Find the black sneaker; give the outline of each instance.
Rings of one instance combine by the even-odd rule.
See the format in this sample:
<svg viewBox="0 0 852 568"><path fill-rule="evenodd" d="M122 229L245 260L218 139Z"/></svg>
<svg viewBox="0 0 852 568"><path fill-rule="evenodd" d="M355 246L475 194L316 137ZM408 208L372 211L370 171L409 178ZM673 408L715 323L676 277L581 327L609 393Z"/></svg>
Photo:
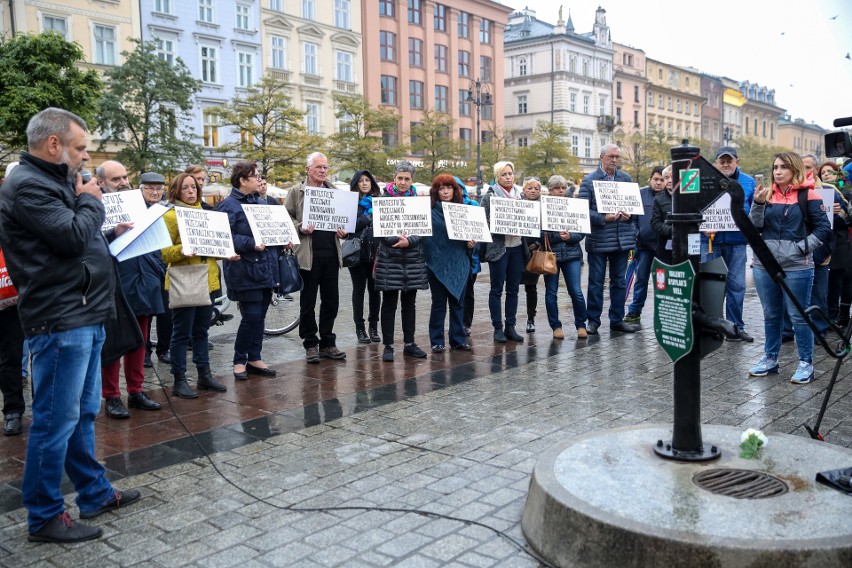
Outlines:
<svg viewBox="0 0 852 568"><path fill-rule="evenodd" d="M536 329L535 326L534 322L531 318L527 321L526 328L526 332L529 333L534 333Z"/></svg>
<svg viewBox="0 0 852 568"><path fill-rule="evenodd" d="M137 490L130 490L124 491L114 490L114 494L112 498L98 509L91 512L81 512L80 517L84 519L88 519L96 517L106 512L128 506L141 498L141 493Z"/></svg>
<svg viewBox="0 0 852 568"><path fill-rule="evenodd" d="M28 540L32 542L73 543L97 539L102 535L102 529L98 527L94 527L75 522L66 511L64 511L52 519L43 527L37 531L29 533Z"/></svg>
<svg viewBox="0 0 852 568"><path fill-rule="evenodd" d="M361 327L356 328L356 336L359 343L363 344L367 344L371 343L371 339L367 334L365 328Z"/></svg>
<svg viewBox="0 0 852 568"><path fill-rule="evenodd" d="M394 362L394 350L392 346L386 345L384 349L382 357L382 361L387 362Z"/></svg>
<svg viewBox="0 0 852 568"><path fill-rule="evenodd" d="M404 345L403 354L405 355L417 358L424 358L428 355L414 343Z"/></svg>

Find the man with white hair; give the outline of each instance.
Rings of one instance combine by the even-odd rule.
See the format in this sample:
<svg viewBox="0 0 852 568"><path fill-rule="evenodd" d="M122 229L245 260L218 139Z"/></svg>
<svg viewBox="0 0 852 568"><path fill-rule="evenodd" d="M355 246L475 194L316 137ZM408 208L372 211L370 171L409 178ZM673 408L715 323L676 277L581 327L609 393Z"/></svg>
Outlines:
<svg viewBox="0 0 852 568"><path fill-rule="evenodd" d="M300 244L294 246L304 285L300 295L300 316L299 333L306 351L306 362L319 363L321 358L344 360L347 355L336 347L336 336L333 329L339 306L338 276L342 261L340 240L348 235L342 227L335 232L315 230L315 224L302 224L302 217L306 187L322 187L337 189L328 180L329 167L327 157L316 151L308 156L306 164L306 180L290 188L285 201L285 205L299 233ZM318 322L316 315L317 293L322 294Z"/></svg>
<svg viewBox="0 0 852 568"><path fill-rule="evenodd" d="M95 169L95 175L98 180L98 184L103 193L111 193L121 191L126 191L132 189L127 171L124 165L117 161L109 160L104 162Z"/></svg>

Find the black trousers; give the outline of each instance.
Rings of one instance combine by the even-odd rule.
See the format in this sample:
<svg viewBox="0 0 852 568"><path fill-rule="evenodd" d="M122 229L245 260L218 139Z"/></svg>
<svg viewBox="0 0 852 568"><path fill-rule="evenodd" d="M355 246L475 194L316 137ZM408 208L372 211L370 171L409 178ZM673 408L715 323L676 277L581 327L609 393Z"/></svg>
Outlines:
<svg viewBox="0 0 852 568"><path fill-rule="evenodd" d="M320 348L335 346L336 338L333 329L339 306L339 289L338 284L339 266L336 251L314 252L311 270L300 270L304 285L300 295L300 315L299 334L303 341L303 345L306 349L319 345ZM316 306L318 293L321 297L321 303L319 313L319 323L316 316Z"/></svg>
<svg viewBox="0 0 852 568"><path fill-rule="evenodd" d="M415 325L415 308L417 289L408 291L382 291L381 322L383 341L383 345L394 345L394 332L397 306L401 295L401 317L404 343L414 343Z"/></svg>
<svg viewBox="0 0 852 568"><path fill-rule="evenodd" d="M17 307L13 306L0 311L0 390L3 396L3 414L7 417L12 414L24 415L25 403L23 393L22 364L24 336L19 318Z"/></svg>
<svg viewBox="0 0 852 568"><path fill-rule="evenodd" d="M163 304L165 308L165 312L154 316L149 325L156 324L157 339L156 353L159 357L168 353L172 334L172 313L168 306L169 304L168 291L163 288L162 293ZM149 356L154 348L150 339L151 334L149 328L148 341L146 347Z"/></svg>
<svg viewBox="0 0 852 568"><path fill-rule="evenodd" d="M369 305L368 320L371 325L376 325L379 320L379 314L381 302L381 297L379 292L374 289L374 282L373 278L372 265L363 263L349 268L353 288L352 295L353 319L357 329L364 328L365 324L364 313L364 297L366 292L369 298Z"/></svg>
<svg viewBox="0 0 852 568"><path fill-rule="evenodd" d="M474 287L477 278L477 274L471 274L469 278L465 292L464 307L464 313L463 317L464 321L464 326L468 328L472 327L474 312L475 292Z"/></svg>

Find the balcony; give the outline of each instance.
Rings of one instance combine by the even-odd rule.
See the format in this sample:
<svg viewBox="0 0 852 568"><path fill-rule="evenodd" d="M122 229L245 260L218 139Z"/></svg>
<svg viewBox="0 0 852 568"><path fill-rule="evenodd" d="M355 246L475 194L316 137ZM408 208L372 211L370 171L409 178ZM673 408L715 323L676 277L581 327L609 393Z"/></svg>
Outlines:
<svg viewBox="0 0 852 568"><path fill-rule="evenodd" d="M321 87L322 83L322 77L316 75L310 74L302 73L302 85L314 87Z"/></svg>
<svg viewBox="0 0 852 568"><path fill-rule="evenodd" d="M286 82L290 82L292 73L289 71L279 69L271 68L267 68L267 72L270 77L278 81Z"/></svg>
<svg viewBox="0 0 852 568"><path fill-rule="evenodd" d="M335 80L334 83L334 87L335 91L347 94L358 94L357 84L344 81Z"/></svg>
<svg viewBox="0 0 852 568"><path fill-rule="evenodd" d="M599 132L612 132L615 126L615 121L612 115L602 115L598 116L597 123L597 128Z"/></svg>

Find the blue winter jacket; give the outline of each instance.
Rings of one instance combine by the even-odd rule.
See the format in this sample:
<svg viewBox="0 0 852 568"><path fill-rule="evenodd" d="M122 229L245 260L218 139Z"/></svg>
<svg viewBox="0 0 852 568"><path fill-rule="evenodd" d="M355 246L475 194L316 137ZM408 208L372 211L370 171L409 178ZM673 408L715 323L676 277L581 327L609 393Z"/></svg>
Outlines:
<svg viewBox="0 0 852 568"><path fill-rule="evenodd" d="M598 212L593 181L606 179L605 173L600 167L582 179L578 197L589 200L591 227L592 231L587 240L586 249L587 253L604 253L622 251L628 251L636 247L636 223L633 215L626 221L605 222L605 214ZM618 169L615 174L615 182L632 182L630 175Z"/></svg>
<svg viewBox="0 0 852 568"><path fill-rule="evenodd" d="M657 234L651 226L651 219L654 201L656 194L650 186L646 186L640 189L640 193L644 211L644 215L635 215L638 225L637 248L640 250L655 251L657 244Z"/></svg>
<svg viewBox="0 0 852 568"><path fill-rule="evenodd" d="M153 252L131 258L118 263L118 271L125 296L135 316L156 315L165 312L162 293L163 280L165 276L166 268L162 261L161 251L157 250Z"/></svg>
<svg viewBox="0 0 852 568"><path fill-rule="evenodd" d="M558 263L575 260L581 260L583 256L583 252L580 243L586 236L585 234L576 232L570 232L570 236L568 240L562 240L560 231L546 231L542 233L541 243L544 244L544 235L546 234L552 250L555 254Z"/></svg>
<svg viewBox="0 0 852 568"><path fill-rule="evenodd" d="M230 299L249 301L242 292L254 290L270 289L277 286L278 274L278 261L277 257L278 247L268 247L262 251L255 250L256 243L242 206L245 204L258 205L257 194L246 195L233 187L231 194L217 206L216 210L228 214L234 245L235 252L240 256L240 260L234 261L224 260L224 276Z"/></svg>
<svg viewBox="0 0 852 568"><path fill-rule="evenodd" d="M742 186L744 193L744 209L746 214L749 215L756 186L756 182L754 178L744 173L738 167L734 175L730 177L734 179ZM731 245L746 245L746 240L740 231L721 231L714 234L713 245L720 245L724 244ZM706 250L708 240L706 235L702 234L702 245L704 250Z"/></svg>

